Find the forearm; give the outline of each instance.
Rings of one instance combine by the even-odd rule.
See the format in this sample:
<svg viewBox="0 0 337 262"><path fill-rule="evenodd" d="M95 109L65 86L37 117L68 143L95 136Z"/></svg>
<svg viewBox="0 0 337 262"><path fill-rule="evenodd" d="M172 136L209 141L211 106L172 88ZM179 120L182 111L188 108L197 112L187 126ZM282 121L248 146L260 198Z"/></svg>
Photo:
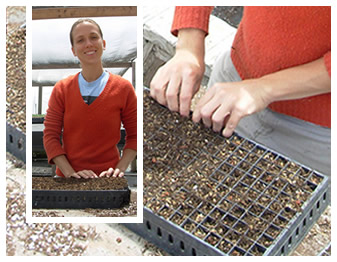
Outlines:
<svg viewBox="0 0 337 262"><path fill-rule="evenodd" d="M134 160L138 152L132 149L126 148L128 149L124 149L123 152L122 156L116 167L117 170L117 167L120 171L125 172L125 171L133 160Z"/></svg>
<svg viewBox="0 0 337 262"><path fill-rule="evenodd" d="M199 29L189 28L185 28L187 29L180 29L178 33L178 38L176 46L176 53L187 51L193 54L201 65L204 62L205 48L205 40L206 32L203 31Z"/></svg>
<svg viewBox="0 0 337 262"><path fill-rule="evenodd" d="M64 175L64 176L69 177L71 176L71 174L75 173L75 170L73 169L65 155L60 155L58 156L57 156L52 159L53 161L56 165L61 171Z"/></svg>
<svg viewBox="0 0 337 262"><path fill-rule="evenodd" d="M331 92L331 80L325 66L323 58L321 58L312 62L280 71L264 76L257 80L262 88L264 89L266 96L266 105L276 101L285 100L298 99L311 96L323 94Z"/></svg>

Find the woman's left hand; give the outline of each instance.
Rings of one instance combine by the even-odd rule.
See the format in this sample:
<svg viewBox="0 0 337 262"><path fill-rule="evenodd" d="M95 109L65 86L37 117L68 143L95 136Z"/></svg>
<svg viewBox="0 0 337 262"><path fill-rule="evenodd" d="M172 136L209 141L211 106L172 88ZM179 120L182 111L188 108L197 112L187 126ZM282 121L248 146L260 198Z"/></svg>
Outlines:
<svg viewBox="0 0 337 262"><path fill-rule="evenodd" d="M215 132L220 132L224 126L223 136L227 137L231 136L239 121L244 117L260 111L267 107L272 102L284 100L298 99L332 92L331 91L331 79L325 64L324 56L311 62L281 70L264 76L260 78L228 83L217 83L204 95L196 106L192 118L194 122L199 122L201 119L207 127L212 127Z"/></svg>
<svg viewBox="0 0 337 262"><path fill-rule="evenodd" d="M195 122L202 120L207 127L212 127L215 132L220 132L223 127L222 135L226 137L231 136L234 130L242 118L257 112L267 107L270 101L263 87L258 80L246 80L246 81L226 83L217 83L213 86L210 89L201 99L196 106L195 111L194 109L192 120Z"/></svg>
<svg viewBox="0 0 337 262"><path fill-rule="evenodd" d="M110 168L106 171L104 171L98 176L101 177L122 177L124 176L124 172L119 169L120 168L112 169L114 168Z"/></svg>

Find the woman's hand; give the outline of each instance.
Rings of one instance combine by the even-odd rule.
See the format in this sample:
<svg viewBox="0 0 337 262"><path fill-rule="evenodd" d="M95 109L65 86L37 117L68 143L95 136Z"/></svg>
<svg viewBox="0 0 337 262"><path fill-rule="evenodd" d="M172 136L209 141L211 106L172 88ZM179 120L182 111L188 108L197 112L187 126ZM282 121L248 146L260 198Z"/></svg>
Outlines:
<svg viewBox="0 0 337 262"><path fill-rule="evenodd" d="M275 101L297 99L331 92L331 80L326 68L323 57L309 63L289 68L273 73L264 76L260 78L231 83L217 83L201 98L194 111L192 119L195 122L203 121L206 126L213 127L214 132L220 132L223 127L225 127L222 133L225 137L231 136L239 121L244 117L260 111L265 108L271 103Z"/></svg>
<svg viewBox="0 0 337 262"><path fill-rule="evenodd" d="M125 171L136 156L137 152L135 150L128 148L127 148L123 150L123 152L122 156L120 160L116 166L115 169L111 168L110 168L107 170L102 172L99 176L100 177L123 177Z"/></svg>
<svg viewBox="0 0 337 262"><path fill-rule="evenodd" d="M179 112L182 116L189 116L191 101L194 95L199 89L204 70L204 65L200 65L195 57L189 51L180 51L175 54L175 56L162 67L157 72L150 84L151 96L161 104L168 107L172 111Z"/></svg>
<svg viewBox="0 0 337 262"><path fill-rule="evenodd" d="M150 87L151 96L161 104L168 107L172 111L180 112L181 115L188 116L190 111L191 101L194 95L199 89L205 68L204 59L204 44L205 32L198 29L180 29L178 35L178 40L176 48L176 53L171 60L170 60L157 71L151 82Z"/></svg>
<svg viewBox="0 0 337 262"><path fill-rule="evenodd" d="M239 122L244 117L256 113L267 107L270 102L268 99L263 87L259 85L259 80L248 80L244 81L231 83L218 83L211 87L209 91L200 99L193 113L192 120L195 122L202 120L207 127L212 127L214 132L220 132L224 126L224 129L222 135L226 137L231 136Z"/></svg>
<svg viewBox="0 0 337 262"><path fill-rule="evenodd" d="M122 156L120 160L114 170L112 167L107 170L102 172L99 176L100 177L123 177L125 171L136 156L137 152L135 150L128 148L127 148L123 150L123 152Z"/></svg>
<svg viewBox="0 0 337 262"><path fill-rule="evenodd" d="M82 170L77 172L73 169L65 155L60 155L58 156L57 156L52 159L54 163L58 166L62 173L66 178L72 177L77 178L84 178L88 179L89 178L97 178L98 176L91 170Z"/></svg>
<svg viewBox="0 0 337 262"><path fill-rule="evenodd" d="M68 178L70 177L79 178L83 178L87 179L92 178L97 178L98 176L91 170L82 170L80 171L67 174L64 174L64 176Z"/></svg>
<svg viewBox="0 0 337 262"><path fill-rule="evenodd" d="M104 171L98 176L101 177L122 177L124 176L124 172L119 169L120 168L112 169L114 168L110 168L106 171Z"/></svg>

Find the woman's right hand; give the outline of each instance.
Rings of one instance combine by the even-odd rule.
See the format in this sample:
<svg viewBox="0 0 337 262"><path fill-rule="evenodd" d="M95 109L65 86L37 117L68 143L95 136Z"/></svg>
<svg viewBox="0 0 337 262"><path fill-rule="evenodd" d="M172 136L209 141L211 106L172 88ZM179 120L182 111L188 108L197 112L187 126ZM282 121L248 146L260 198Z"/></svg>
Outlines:
<svg viewBox="0 0 337 262"><path fill-rule="evenodd" d="M181 115L188 116L190 111L191 101L194 95L199 89L205 68L204 59L204 44L205 32L198 29L180 29L178 35L178 40L176 48L176 53L171 60L170 60L157 71L151 82L150 86L151 96L161 104L168 107L172 111L180 112Z"/></svg>
<svg viewBox="0 0 337 262"><path fill-rule="evenodd" d="M92 178L97 178L98 176L91 170L80 170L82 171L75 172L68 174L64 174L67 178L71 177L78 178L83 178L87 179Z"/></svg>
<svg viewBox="0 0 337 262"><path fill-rule="evenodd" d="M91 170L82 170L77 172L73 169L65 155L61 155L57 156L52 159L53 161L58 167L61 171L63 175L67 178L73 177L76 178L86 178L84 179L93 178L97 178L98 176Z"/></svg>

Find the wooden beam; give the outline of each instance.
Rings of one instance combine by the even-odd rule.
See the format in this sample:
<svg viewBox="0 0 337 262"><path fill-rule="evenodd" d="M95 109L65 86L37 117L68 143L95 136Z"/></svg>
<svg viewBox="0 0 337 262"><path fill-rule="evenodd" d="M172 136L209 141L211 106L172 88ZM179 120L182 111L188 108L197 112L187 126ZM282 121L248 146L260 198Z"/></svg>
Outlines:
<svg viewBox="0 0 337 262"><path fill-rule="evenodd" d="M80 64L78 63L66 63L68 64L63 63L57 64L59 63L50 63L46 64L33 64L32 67L33 70L54 69L63 69L80 68ZM112 68L128 68L132 67L132 62L109 62L103 61L103 67Z"/></svg>
<svg viewBox="0 0 337 262"><path fill-rule="evenodd" d="M137 6L97 6L93 7L87 6L83 6L81 7L49 7L45 8L33 7L32 12L32 20L41 19L69 18L92 17L115 16L137 16Z"/></svg>

